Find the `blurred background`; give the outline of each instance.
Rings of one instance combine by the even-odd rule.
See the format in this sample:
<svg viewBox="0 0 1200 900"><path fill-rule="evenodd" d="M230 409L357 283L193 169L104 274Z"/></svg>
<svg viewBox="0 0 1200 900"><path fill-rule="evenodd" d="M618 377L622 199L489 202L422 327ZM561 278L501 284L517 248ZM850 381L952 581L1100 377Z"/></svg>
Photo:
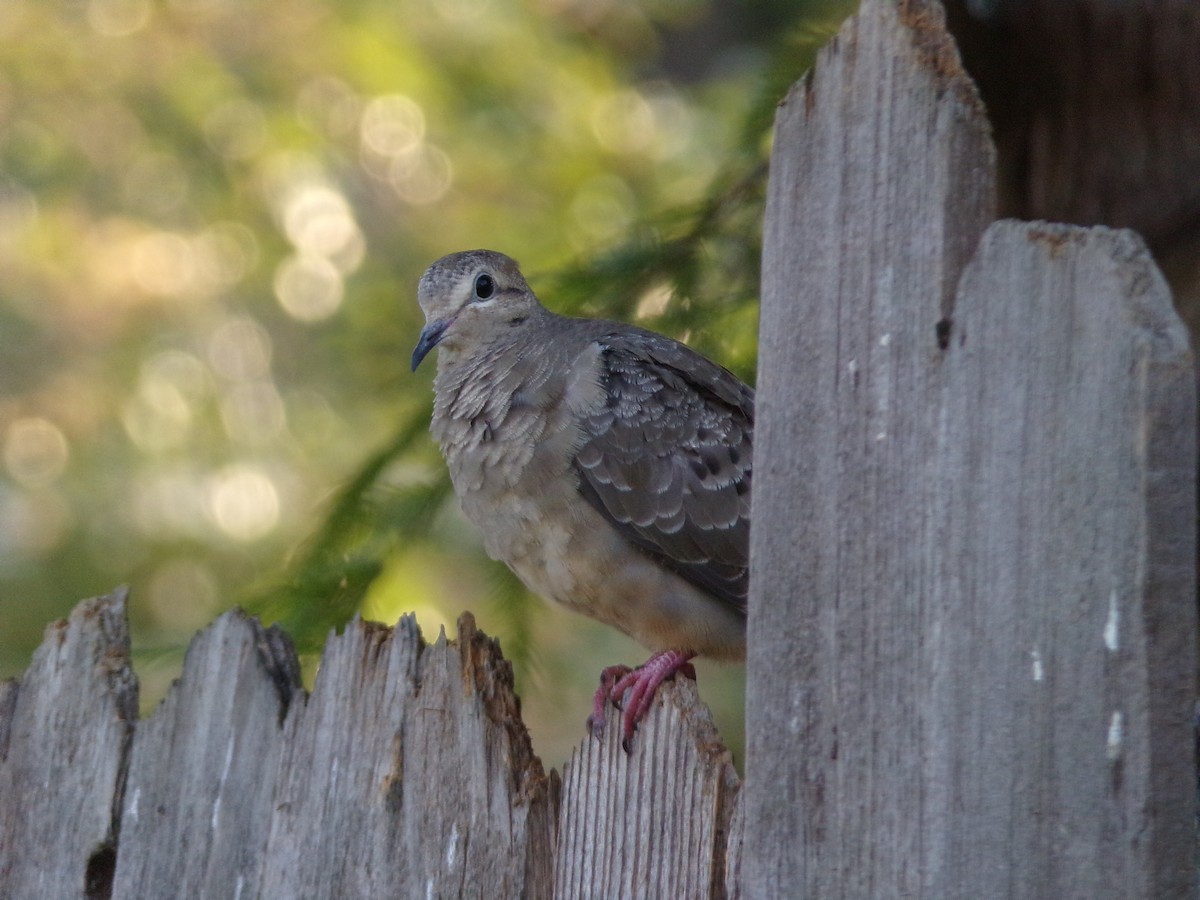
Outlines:
<svg viewBox="0 0 1200 900"><path fill-rule="evenodd" d="M223 610L238 604L290 630L312 680L325 636L355 614L388 623L411 611L430 641L468 608L511 660L537 753L557 766L581 738L600 667L641 662L647 653L618 634L529 598L505 569L487 560L449 492L443 464L427 434L433 366L410 375L407 364L421 324L414 283L432 259L454 250L488 246L517 257L544 302L562 312L633 320L684 339L753 381L762 193L773 107L854 4L848 2L546 0L3 0L0 24L0 677L20 675L47 625L83 598L131 584L135 661L148 711L178 673L187 641ZM741 667L700 666L700 689L740 759L742 719Z"/></svg>

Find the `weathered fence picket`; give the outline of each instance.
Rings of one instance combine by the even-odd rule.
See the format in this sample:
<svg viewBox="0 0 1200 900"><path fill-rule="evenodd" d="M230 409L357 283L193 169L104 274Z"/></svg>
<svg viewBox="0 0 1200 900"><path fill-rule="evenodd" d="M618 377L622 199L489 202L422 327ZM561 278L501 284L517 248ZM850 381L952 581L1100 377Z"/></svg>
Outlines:
<svg viewBox="0 0 1200 900"><path fill-rule="evenodd" d="M665 885L681 896L706 896L721 883L729 813L738 779L691 682L669 687L628 755L621 749L616 721L603 742L586 739L565 768L565 786L534 757L512 688L511 669L469 616L460 619L458 639L425 644L408 616L393 629L357 621L329 640L311 697L298 684L296 659L285 634L230 611L198 635L187 653L183 674L151 716L136 722L136 680L130 667L124 591L80 604L67 622L53 625L24 678L6 684L0 717L0 897L551 897L557 880L559 896L653 896ZM572 859L554 872L558 834Z"/></svg>
<svg viewBox="0 0 1200 900"><path fill-rule="evenodd" d="M993 160L982 110L931 5L866 2L780 109L772 167L764 258L750 614L743 892L752 897L1179 897L1193 891L1191 706L1195 679L1195 393L1187 334L1143 245L1131 232L990 221Z"/></svg>
<svg viewBox="0 0 1200 900"><path fill-rule="evenodd" d="M0 689L0 898L105 897L115 859L117 805L126 774L126 758L137 712L137 683L129 666L129 638L122 592L110 601L88 601L79 605L69 620L52 624L21 681L6 681Z"/></svg>
<svg viewBox="0 0 1200 900"><path fill-rule="evenodd" d="M542 770L521 720L508 663L466 615L455 639L424 643L411 617L390 628L356 621L329 640L312 695L302 689L288 637L232 611L194 639L180 679L152 715L139 721L123 592L80 604L68 620L52 625L23 678L0 685L0 900L54 897L845 897L1195 897L1195 765L1191 716L1196 687L1196 393L1189 339L1139 238L1130 232L994 220L995 162L986 117L934 0L865 0L778 112L765 226L748 672L746 783L740 784L692 682L667 685L626 756L612 721L603 741L585 738L560 775Z"/></svg>
<svg viewBox="0 0 1200 900"><path fill-rule="evenodd" d="M765 225L760 336L747 698L747 780L743 889L748 897L782 897L788 888L809 897L924 896L926 825L919 825L910 799L922 782L930 710L920 700L930 684L925 607L934 588L936 521L929 507L957 474L937 466L937 405L944 375L938 328L953 312L955 285L993 213L993 158L984 111L932 6L868 1L821 52L811 77L794 87L778 111Z"/></svg>

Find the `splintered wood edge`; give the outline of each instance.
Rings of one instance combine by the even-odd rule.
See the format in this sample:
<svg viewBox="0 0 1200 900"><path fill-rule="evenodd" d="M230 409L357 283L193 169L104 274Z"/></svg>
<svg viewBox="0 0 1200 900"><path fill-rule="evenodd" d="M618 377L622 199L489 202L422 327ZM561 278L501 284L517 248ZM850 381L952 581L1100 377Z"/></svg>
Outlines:
<svg viewBox="0 0 1200 900"><path fill-rule="evenodd" d="M503 656L499 640L478 629L474 615L463 611L456 623L458 637L449 644L458 648L466 686L473 689L481 702L483 710L491 722L504 730L512 756L511 763L513 774L520 774L522 796L529 800L541 790L546 790L550 805L552 834L556 831L561 782L561 777L554 769L547 774L541 759L534 751L532 740L521 714L521 701L516 691L512 663Z"/></svg>
<svg viewBox="0 0 1200 900"><path fill-rule="evenodd" d="M458 647L464 676L477 691L485 712L491 721L507 730L511 748L519 754L513 763L523 770L534 769L540 774L544 774L542 762L533 751L532 742L522 717L520 699L516 692L514 675L511 662L504 657L498 640L478 629L474 615L464 611L457 620L457 640L449 643Z"/></svg>
<svg viewBox="0 0 1200 900"><path fill-rule="evenodd" d="M14 892L14 896L36 888L39 895L62 896L77 890L81 871L88 891L111 883L117 811L122 797L129 747L137 716L138 683L130 664L130 646L126 613L127 589L119 588L111 594L78 602L68 618L51 623L23 676L0 683L0 784L8 784L0 793L0 845L16 849L0 870L0 893Z"/></svg>
<svg viewBox="0 0 1200 900"><path fill-rule="evenodd" d="M49 623L33 660L21 676L0 681L0 760L8 746L11 721L23 681L35 671L39 656L51 647L63 645L82 628L91 627L103 643L95 672L104 676L113 691L118 710L129 722L148 721L159 711L166 696L143 718L137 712L138 685L131 658L127 587L119 587L110 594L80 601L66 618ZM358 629L367 643L377 647L384 641L398 637L402 623L411 622L418 656L442 642L459 651L465 688L477 691L489 720L507 730L518 756L514 761L522 767L543 768L540 759L533 753L531 740L523 721L511 663L503 656L499 641L479 629L472 613L464 612L457 621L457 637L449 640L443 635L432 645L423 638L412 614L403 615L395 627L355 617L345 629ZM223 620L232 619L250 626L261 669L275 687L280 701L279 718L281 725L295 697L309 698L301 684L299 661L291 637L277 625L266 626L238 607L227 611L195 634L186 649L189 653ZM321 654L346 635L331 632ZM168 689L167 696L181 688L177 678Z"/></svg>
<svg viewBox="0 0 1200 900"><path fill-rule="evenodd" d="M29 666L19 678L6 680L0 687L0 750L4 750L8 715L15 713L16 703L23 684L27 684L29 675L40 672L46 655L72 641L86 640L91 634L95 636L94 673L103 677L110 694L118 717L130 724L138 720L138 682L132 664L130 635L127 610L129 591L128 586L120 586L108 594L79 601L66 618L53 621L46 626L42 642L35 651Z"/></svg>
<svg viewBox="0 0 1200 900"><path fill-rule="evenodd" d="M948 29L944 5L936 0L903 0L899 4L892 0L864 0L864 9L869 5L894 5L900 21L908 31L923 67L941 80L941 86L958 92L960 100L974 104L978 115L987 116L976 86L963 67L957 46Z"/></svg>
<svg viewBox="0 0 1200 900"><path fill-rule="evenodd" d="M732 759L692 681L664 685L639 731L631 755L621 749L619 721L613 716L603 744L588 737L565 770L571 778L587 780L589 792L597 775L610 787L609 819L636 824L639 834L662 825L670 832L650 841L657 851L650 860L664 886L688 878L687 893L696 887L720 897L726 880L725 857L739 784ZM331 634L323 652L331 659L348 650L363 654L362 671L373 670L393 639L407 643L416 662L409 671L419 687L423 662L453 666L457 655L464 700L469 697L501 737L513 789L510 797L513 804L545 804L527 860L527 882L540 894L553 876L567 791L558 771L546 771L534 750L514 687L512 666L502 655L498 641L479 631L473 616L465 614L459 618L456 638L425 642L411 615L390 627L355 619L341 634ZM97 647L95 665L82 671L105 681L118 709L126 712L131 739L123 749L122 772L128 772L141 727L178 712L176 699L203 686L188 681L213 676L211 661L204 673L186 668L154 710L138 722L136 677L130 663L126 591L79 603L68 620L49 626L40 652L43 656L90 633L90 645ZM289 635L236 609L228 611L192 638L187 652L219 653L224 646L240 649L245 674L255 669L274 690L280 739L285 740L294 713L302 716L312 697L300 683L298 659ZM23 683L18 679L0 684L0 762L5 758L15 734L9 734ZM634 776L633 803L625 806L612 789ZM125 776L114 786L113 811L123 816ZM643 807L641 791L655 796L653 816ZM36 676L38 655L23 677ZM119 846L112 847L119 862Z"/></svg>
<svg viewBox="0 0 1200 900"><path fill-rule="evenodd" d="M83 600L76 604L67 618L56 620L46 626L41 644L36 649L29 665L21 676L0 681L0 763L6 758L11 736L10 731L22 685L37 673L47 653L91 631L98 638L94 672L104 678L112 697L115 713L121 720L132 723L138 719L138 682L132 667L127 608L128 588L122 585L109 594Z"/></svg>
<svg viewBox="0 0 1200 900"><path fill-rule="evenodd" d="M464 692L476 695L488 720L505 731L513 754L512 763L514 770L534 779L547 777L541 760L534 751L531 738L522 718L520 699L516 692L512 665L503 655L499 641L479 629L472 613L465 611L456 620L456 638L448 638L443 628L432 642L426 639L413 613L403 614L393 627L354 615L341 634L331 631L322 650L323 661L337 643L357 637L366 652L379 656L388 642L395 640L411 641L417 667L412 674L419 688L423 661L428 661L430 652L444 649L457 650ZM288 642L291 660L296 658L285 633L280 636ZM559 777L552 770L549 779L556 784Z"/></svg>
<svg viewBox="0 0 1200 900"><path fill-rule="evenodd" d="M430 890L436 895L451 895L480 877L496 891L502 884L525 896L548 896L557 813L557 776L546 777L520 717L510 666L501 656L498 642L479 631L469 615L463 616L453 640L441 629L432 641L423 637L413 615L404 615L392 628L357 617L327 640L312 694L289 715L279 791L295 800L274 819L264 875L264 895L315 896L343 890L337 874L344 865L362 870L355 884L380 896L407 896ZM327 842L330 827L363 838L350 850ZM338 776L309 770L331 757L341 762ZM477 849L465 857L459 850L465 842ZM455 782L441 791L444 778Z"/></svg>
<svg viewBox="0 0 1200 900"><path fill-rule="evenodd" d="M847 17L833 38L819 50L816 64L793 84L780 102L781 107L795 99L804 98L806 111L811 112L813 80L821 69L834 64L829 60L846 46L856 46L863 41L861 30L866 20L887 16L898 24L902 33L908 37L919 67L935 77L939 90L952 92L959 101L967 105L980 120L987 122L987 112L975 83L963 66L957 45L948 29L943 4L934 0L863 0L857 13Z"/></svg>

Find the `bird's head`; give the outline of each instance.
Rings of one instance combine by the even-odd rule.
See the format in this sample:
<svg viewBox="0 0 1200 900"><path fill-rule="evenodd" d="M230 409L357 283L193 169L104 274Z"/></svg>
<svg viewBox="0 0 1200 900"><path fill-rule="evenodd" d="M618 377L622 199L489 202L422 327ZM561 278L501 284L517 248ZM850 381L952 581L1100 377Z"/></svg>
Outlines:
<svg viewBox="0 0 1200 900"><path fill-rule="evenodd" d="M473 250L447 255L431 265L419 281L418 301L427 321L412 355L412 367L414 371L434 346L441 346L444 352L462 353L489 343L504 331L521 325L531 315L542 309L514 260L496 251Z"/></svg>

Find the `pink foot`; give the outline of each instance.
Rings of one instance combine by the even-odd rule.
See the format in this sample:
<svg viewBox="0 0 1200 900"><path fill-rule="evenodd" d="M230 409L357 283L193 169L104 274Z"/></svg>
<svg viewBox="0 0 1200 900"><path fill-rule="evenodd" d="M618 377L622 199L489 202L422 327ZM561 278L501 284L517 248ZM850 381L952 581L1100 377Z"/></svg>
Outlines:
<svg viewBox="0 0 1200 900"><path fill-rule="evenodd" d="M632 739L638 724L647 713L661 684L679 672L695 680L695 670L689 661L695 654L690 652L668 649L655 654L640 667L634 670L624 666L607 667L601 674L601 685L594 696L592 713L587 722L593 735L598 737L602 733L605 719L605 704L610 701L620 709L624 700L622 721L623 731L622 745L626 752L630 752ZM627 701L623 696L629 691Z"/></svg>
<svg viewBox="0 0 1200 900"><path fill-rule="evenodd" d="M586 722L589 730L594 737L599 738L603 732L605 724L605 706L611 699L614 705L619 705L621 694L614 694L613 689L616 684L627 676L633 671L628 666L620 665L613 665L602 670L600 677L600 685L593 696L593 709Z"/></svg>

